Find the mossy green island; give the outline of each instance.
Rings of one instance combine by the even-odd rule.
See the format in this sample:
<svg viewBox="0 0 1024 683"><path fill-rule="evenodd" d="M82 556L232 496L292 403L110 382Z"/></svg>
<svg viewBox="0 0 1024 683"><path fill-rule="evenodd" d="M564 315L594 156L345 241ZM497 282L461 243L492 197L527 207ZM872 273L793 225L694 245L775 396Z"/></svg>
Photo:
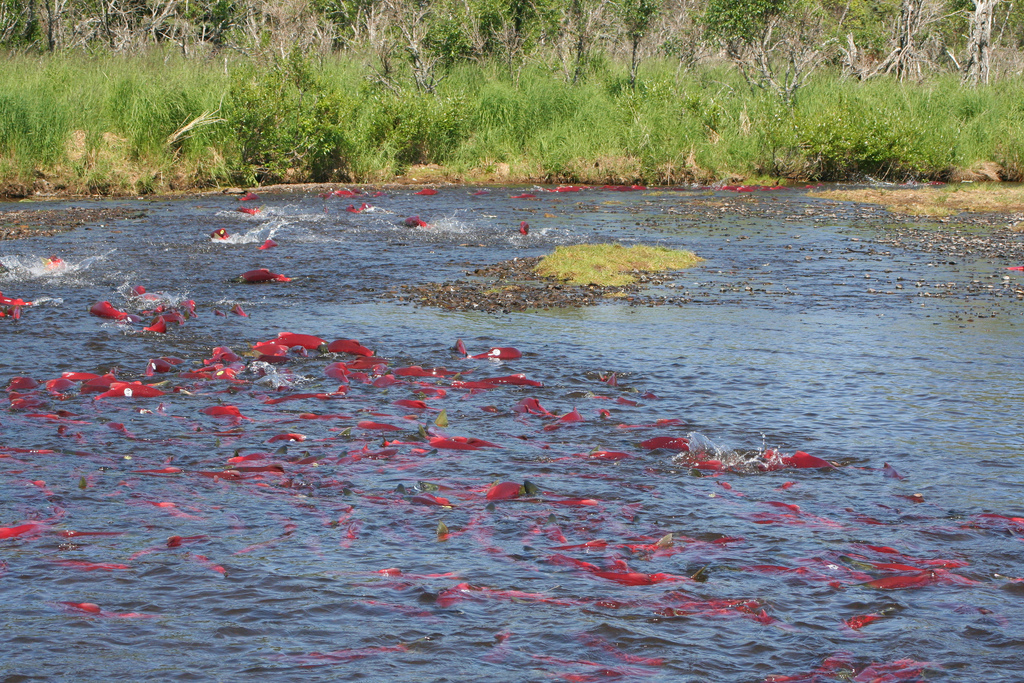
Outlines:
<svg viewBox="0 0 1024 683"><path fill-rule="evenodd" d="M692 252L663 247L640 245L625 247L619 244L584 244L560 247L540 261L535 270L538 275L549 277L575 285L593 285L605 287L622 287L636 283L641 274L676 271L691 267L704 260Z"/></svg>

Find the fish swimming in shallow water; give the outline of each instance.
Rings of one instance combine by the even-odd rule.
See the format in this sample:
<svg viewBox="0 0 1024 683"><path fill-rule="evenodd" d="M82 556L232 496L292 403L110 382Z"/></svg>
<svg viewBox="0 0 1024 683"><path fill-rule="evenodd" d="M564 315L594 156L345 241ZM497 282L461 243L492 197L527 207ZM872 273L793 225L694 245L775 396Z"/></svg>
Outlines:
<svg viewBox="0 0 1024 683"><path fill-rule="evenodd" d="M277 282L290 282L292 279L280 274L274 273L265 268L260 268L243 273L240 277L243 282L250 283Z"/></svg>
<svg viewBox="0 0 1024 683"><path fill-rule="evenodd" d="M89 310L90 314L100 317L121 321L130 318L128 313L117 309L112 306L109 301L102 301L94 304Z"/></svg>
<svg viewBox="0 0 1024 683"><path fill-rule="evenodd" d="M427 222L422 220L418 215L405 218L400 224L406 227L429 227Z"/></svg>
<svg viewBox="0 0 1024 683"><path fill-rule="evenodd" d="M4 296L0 291L0 318L9 316L16 320L20 319L21 307L26 306L32 306L33 302L27 302L19 298L16 299Z"/></svg>

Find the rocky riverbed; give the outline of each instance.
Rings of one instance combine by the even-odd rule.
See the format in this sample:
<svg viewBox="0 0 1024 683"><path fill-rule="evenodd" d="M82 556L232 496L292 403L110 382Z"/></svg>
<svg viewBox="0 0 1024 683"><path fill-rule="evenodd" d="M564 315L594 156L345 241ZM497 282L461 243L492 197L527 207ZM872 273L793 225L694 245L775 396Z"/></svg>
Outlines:
<svg viewBox="0 0 1024 683"><path fill-rule="evenodd" d="M0 241L42 236L49 236L90 224L100 224L116 220L142 218L146 216L146 212L135 209L118 207L110 208L99 208L70 207L58 209L32 209L0 210Z"/></svg>

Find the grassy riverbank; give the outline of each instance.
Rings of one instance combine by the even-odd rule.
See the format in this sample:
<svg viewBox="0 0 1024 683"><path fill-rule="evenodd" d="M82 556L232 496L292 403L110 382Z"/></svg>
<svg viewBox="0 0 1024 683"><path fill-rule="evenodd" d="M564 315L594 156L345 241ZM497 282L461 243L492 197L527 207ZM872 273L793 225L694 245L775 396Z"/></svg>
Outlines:
<svg viewBox="0 0 1024 683"><path fill-rule="evenodd" d="M913 85L878 79L862 83L822 74L804 88L791 108L770 94L752 90L729 68L679 73L674 65L650 60L641 70L636 89L628 88L626 66L610 65L580 85L568 86L558 73L528 65L514 83L499 66L466 64L454 68L432 94L374 85L368 59L344 54L321 63L296 58L264 63L234 59L186 60L173 53L154 53L139 57L5 57L0 78L0 192L9 196L51 193L134 194L280 182L390 182L408 173L419 181L641 183L653 185L747 179L862 180L867 176L889 180L1024 180L1024 107L1021 78L970 91L951 76Z"/></svg>

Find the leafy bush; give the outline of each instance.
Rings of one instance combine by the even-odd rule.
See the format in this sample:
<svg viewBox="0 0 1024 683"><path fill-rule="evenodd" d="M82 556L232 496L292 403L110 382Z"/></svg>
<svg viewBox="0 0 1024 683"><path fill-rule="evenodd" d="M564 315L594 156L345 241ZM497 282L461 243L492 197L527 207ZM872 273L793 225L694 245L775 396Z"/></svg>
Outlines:
<svg viewBox="0 0 1024 683"><path fill-rule="evenodd" d="M326 83L306 60L294 55L289 60L261 70L251 67L244 69L231 87L225 107L225 116L235 135L239 164L237 172L248 183L288 180L292 181L307 180L318 182L350 180L351 161L355 147L349 122L354 114L354 103Z"/></svg>

